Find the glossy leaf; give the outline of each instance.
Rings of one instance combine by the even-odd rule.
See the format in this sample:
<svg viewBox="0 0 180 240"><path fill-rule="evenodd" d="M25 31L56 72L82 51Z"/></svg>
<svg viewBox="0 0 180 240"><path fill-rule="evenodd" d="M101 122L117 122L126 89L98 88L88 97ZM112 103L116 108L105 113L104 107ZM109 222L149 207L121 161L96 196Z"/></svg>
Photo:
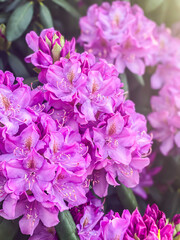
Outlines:
<svg viewBox="0 0 180 240"><path fill-rule="evenodd" d="M11 15L8 21L7 25L6 34L8 41L13 41L20 37L24 32L27 28L31 21L33 14L33 7L34 3L31 1L32 2L28 2L16 8L14 12Z"/></svg>
<svg viewBox="0 0 180 240"><path fill-rule="evenodd" d="M42 25L43 23L44 28L49 28L53 27L53 20L51 14L51 13L46 5L44 5L41 1L40 6L40 14L39 14Z"/></svg>
<svg viewBox="0 0 180 240"><path fill-rule="evenodd" d="M67 0L52 0L52 1L64 9L68 12L73 16L77 18L81 17L80 16L79 12L69 3L68 4Z"/></svg>
<svg viewBox="0 0 180 240"><path fill-rule="evenodd" d="M13 54L10 53L8 56L8 61L11 68L12 68L13 72L16 76L17 77L23 77L25 78L29 76L29 74L21 60Z"/></svg>
<svg viewBox="0 0 180 240"><path fill-rule="evenodd" d="M116 187L117 191L117 196L118 194L119 199L123 205L125 209L127 208L131 212L133 212L138 205L136 198L132 190L131 189L126 187L122 184L121 185Z"/></svg>
<svg viewBox="0 0 180 240"><path fill-rule="evenodd" d="M59 238L63 240L67 239L70 240L77 240L80 238L77 235L76 230L76 226L72 217L69 211L65 210L67 211L61 212L59 214L59 218L60 222L56 227L56 231L58 235Z"/></svg>

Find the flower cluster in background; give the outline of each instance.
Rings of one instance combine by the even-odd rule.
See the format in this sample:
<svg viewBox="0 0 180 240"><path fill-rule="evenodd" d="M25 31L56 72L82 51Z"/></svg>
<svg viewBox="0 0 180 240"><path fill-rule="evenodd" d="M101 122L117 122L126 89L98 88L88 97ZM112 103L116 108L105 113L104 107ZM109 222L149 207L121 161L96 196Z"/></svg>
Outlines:
<svg viewBox="0 0 180 240"><path fill-rule="evenodd" d="M148 118L153 128L153 134L154 138L161 143L160 148L161 152L165 155L168 155L170 151L174 154L176 154L179 152L180 144L179 145L180 133L179 131L180 127L180 108L179 104L180 94L180 86L179 82L180 74L180 52L179 50L180 40L172 35L170 29L166 29L162 24L157 30L157 36L159 40L160 45L159 50L157 53L157 67L154 73L151 78L151 85L153 89L160 89L158 95L159 96L152 96L151 101L152 113L149 114ZM170 43L171 47L168 47Z"/></svg>
<svg viewBox="0 0 180 240"><path fill-rule="evenodd" d="M151 99L151 106L153 111L148 118L154 130L152 131L154 139L155 139L161 143L160 150L166 156L176 145L176 149L180 147L179 141L180 135L179 131L180 125L179 97L180 93L179 79L180 75L180 50L179 52L180 39L172 35L170 30L163 25L159 26L154 22L145 17L141 8L136 5L131 6L128 2L114 1L111 6L109 3L103 3L100 7L96 4L93 5L88 9L87 16L81 18L80 21L81 34L78 40L81 45L89 52L94 54L98 60L100 58L105 58L109 63L113 63L116 67L119 73L124 73L126 67L132 72L141 75L145 73L145 67L150 66L156 66L156 70L151 79L151 85L153 89L157 89L162 88L159 93L159 96L153 96Z"/></svg>
<svg viewBox="0 0 180 240"><path fill-rule="evenodd" d="M155 38L154 33L156 25L154 22L145 17L142 9L135 4L132 8L129 2L113 1L111 6L107 1L100 6L94 4L88 9L87 16L81 18L80 21L81 34L78 41L87 51L94 54L98 58L105 58L109 62L114 64L119 72L119 73L123 73L126 66L131 72L141 75L144 74L146 65L154 65L154 60L151 56L157 51L158 43Z"/></svg>

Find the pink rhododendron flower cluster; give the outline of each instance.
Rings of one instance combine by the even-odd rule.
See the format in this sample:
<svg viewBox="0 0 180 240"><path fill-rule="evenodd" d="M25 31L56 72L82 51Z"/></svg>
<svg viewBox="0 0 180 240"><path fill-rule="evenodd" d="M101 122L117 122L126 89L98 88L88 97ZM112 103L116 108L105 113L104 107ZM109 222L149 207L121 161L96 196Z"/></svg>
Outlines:
<svg viewBox="0 0 180 240"><path fill-rule="evenodd" d="M13 219L21 217L19 223L22 233L32 235L31 239L36 239L37 228L45 236L49 234L48 230L58 223L58 213L87 202L86 194L91 186L96 194L101 197L107 196L108 184L115 186L122 183L128 187L135 187L139 182L139 174L149 163L148 155L151 147L151 136L147 134L145 117L135 111L134 102L126 100L123 85L118 77L118 73L114 66L103 60L96 62L94 56L86 52L79 54L74 51L74 39L70 42L64 40L61 34L53 29L43 30L39 38L34 32L30 32L26 38L27 43L34 52L25 59L34 65L39 73L39 80L44 84L33 90L23 83L23 78L16 78L9 72L0 72L0 184L1 191L0 198L3 202L0 215L7 219ZM56 239L55 235L51 232L51 238Z"/></svg>
<svg viewBox="0 0 180 240"><path fill-rule="evenodd" d="M155 37L158 43L158 49L152 57L153 57L157 65L156 72L152 75L151 80L151 86L153 89L157 89L161 88L164 84L169 83L176 81L179 79L180 73L180 63L179 65L180 59L180 53L179 49L180 41L178 38L173 36L170 29L167 28L163 25L159 26L157 26L155 30ZM170 45L171 47L168 46Z"/></svg>
<svg viewBox="0 0 180 240"><path fill-rule="evenodd" d="M140 75L144 74L145 68L148 65L154 65L154 60L151 56L155 53L158 43L155 38L154 33L156 25L154 22L145 17L143 11L139 6L135 5L131 7L129 2L117 1L113 1L111 6L109 3L105 2L100 6L96 4L93 5L88 9L87 16L81 18L80 21L81 34L79 38L79 42L88 52L92 52L97 58L105 58L109 62L114 64L119 72L123 73L126 66L132 72Z"/></svg>
<svg viewBox="0 0 180 240"><path fill-rule="evenodd" d="M167 29L163 26L157 27L157 36L159 39L160 46L156 56L158 65L155 72L151 78L151 85L153 89L160 89L158 95L159 96L152 96L151 101L152 113L149 114L148 118L153 128L153 136L160 144L160 150L164 155L168 155L170 151L174 154L178 154L180 146L179 141L180 131L179 133L180 125L180 117L179 113L180 108L179 104L180 90L179 80L180 76L180 64L179 66L180 58L180 50L179 52L180 39L173 37L169 29ZM170 43L171 47L168 47Z"/></svg>
<svg viewBox="0 0 180 240"><path fill-rule="evenodd" d="M180 147L179 142L180 134L179 130L180 126L180 118L179 113L180 107L179 105L180 87L179 83L174 81L170 84L165 84L161 90L159 91L159 95L157 96L153 96L151 99L151 105L153 112L149 114L148 118L153 128L153 133L154 139L156 139L161 143L160 148L161 152L165 155L169 155L168 154L174 147L178 148Z"/></svg>
<svg viewBox="0 0 180 240"><path fill-rule="evenodd" d="M119 80L117 71L113 65L109 64L104 60L96 62L94 56L85 52L81 54L69 51L65 57L61 57L53 64L49 65L44 76L44 95L53 119L61 126L70 126L80 135L83 142L86 146L87 156L89 156L89 167L87 168L88 174L87 184L93 182L93 188L96 194L102 197L107 195L108 184L117 185L115 178L118 177L119 181L129 187L133 187L137 185L139 181L139 172L150 163L147 157L151 144L151 137L147 134L146 123L144 116L135 112L134 104L129 100L125 100L124 92L122 88L123 84ZM43 62L39 57L37 62L39 63L34 65L42 71ZM30 32L26 39L28 40L34 33ZM48 42L44 42L44 43L48 49ZM66 48L66 42L62 48ZM47 29L46 34L49 34Z"/></svg>
<svg viewBox="0 0 180 240"><path fill-rule="evenodd" d="M112 210L107 214L103 216L102 208L102 204L100 204L99 200L91 199L88 198L88 204L82 205L77 208L73 208L71 211L77 225L78 233L81 240L107 240L111 239L130 240L136 239L141 240L161 240L172 240L174 235L179 235L176 229L179 223L179 216L178 214L174 216L172 224L168 222L164 213L158 209L156 203L151 206L148 205L145 212L143 216L140 213L137 208L131 215L128 210L124 210L121 216L117 213L114 213ZM80 218L76 218L78 212Z"/></svg>

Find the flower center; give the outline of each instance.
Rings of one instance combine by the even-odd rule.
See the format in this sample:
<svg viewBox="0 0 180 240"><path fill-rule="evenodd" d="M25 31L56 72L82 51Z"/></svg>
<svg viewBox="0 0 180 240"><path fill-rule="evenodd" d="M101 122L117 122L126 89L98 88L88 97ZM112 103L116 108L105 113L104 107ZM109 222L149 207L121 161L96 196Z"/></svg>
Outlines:
<svg viewBox="0 0 180 240"><path fill-rule="evenodd" d="M5 96L1 94L2 102L5 108L5 110L8 110L10 107L10 103L9 99Z"/></svg>
<svg viewBox="0 0 180 240"><path fill-rule="evenodd" d="M110 136L116 133L116 127L115 123L112 123L109 129L109 132L108 132Z"/></svg>
<svg viewBox="0 0 180 240"><path fill-rule="evenodd" d="M73 71L70 71L67 75L67 77L71 84L72 84L73 78L74 80L75 75Z"/></svg>

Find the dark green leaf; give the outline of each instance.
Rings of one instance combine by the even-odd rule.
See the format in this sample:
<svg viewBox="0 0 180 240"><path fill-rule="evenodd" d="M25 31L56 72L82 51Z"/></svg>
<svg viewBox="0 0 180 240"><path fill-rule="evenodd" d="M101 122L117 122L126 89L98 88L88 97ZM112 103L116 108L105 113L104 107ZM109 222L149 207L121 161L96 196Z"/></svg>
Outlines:
<svg viewBox="0 0 180 240"><path fill-rule="evenodd" d="M16 234L12 240L28 240L29 238L29 236L22 234L20 229L19 229Z"/></svg>
<svg viewBox="0 0 180 240"><path fill-rule="evenodd" d="M7 25L6 34L8 41L13 41L20 37L24 32L27 28L31 21L33 14L33 7L34 3L32 1L24 4L15 9L13 13L11 15L8 21Z"/></svg>
<svg viewBox="0 0 180 240"><path fill-rule="evenodd" d="M149 195L152 197L153 201L157 203L159 206L161 204L163 197L159 190L156 186L151 186L148 190Z"/></svg>
<svg viewBox="0 0 180 240"><path fill-rule="evenodd" d="M5 23L7 20L9 16L9 14L5 13L0 13L0 24L3 23Z"/></svg>
<svg viewBox="0 0 180 240"><path fill-rule="evenodd" d="M174 215L174 214L178 213L180 198L179 193L177 192L175 192L171 190L169 190L165 195L163 199L164 199L163 208L163 209L166 214L168 218L172 218Z"/></svg>
<svg viewBox="0 0 180 240"><path fill-rule="evenodd" d="M3 219L2 223L0 225L0 239L3 240L12 240L14 236L18 230L18 224L16 224L12 221L10 221Z"/></svg>
<svg viewBox="0 0 180 240"><path fill-rule="evenodd" d="M137 206L138 208L138 204L135 196L132 190L131 189L126 187L122 184L121 185L116 187L117 191L117 196L118 194L119 199L123 205L125 209L126 208L129 209L130 212L134 211Z"/></svg>
<svg viewBox="0 0 180 240"><path fill-rule="evenodd" d="M77 235L76 230L76 226L72 217L69 211L65 210L67 211L61 212L59 214L59 218L60 222L56 227L56 231L58 235L59 238L63 240L67 239L70 240L77 240L80 238Z"/></svg>
<svg viewBox="0 0 180 240"><path fill-rule="evenodd" d="M51 0L58 5L63 8L73 16L77 18L81 17L80 16L79 12L71 5L66 1L68 0Z"/></svg>
<svg viewBox="0 0 180 240"><path fill-rule="evenodd" d="M10 53L8 56L8 60L9 64L13 71L17 78L18 77L23 77L25 78L29 76L29 74L21 60L13 54Z"/></svg>
<svg viewBox="0 0 180 240"><path fill-rule="evenodd" d="M53 20L51 14L51 13L46 5L44 5L41 1L40 3L40 18L41 22L45 28L49 28L53 27Z"/></svg>

